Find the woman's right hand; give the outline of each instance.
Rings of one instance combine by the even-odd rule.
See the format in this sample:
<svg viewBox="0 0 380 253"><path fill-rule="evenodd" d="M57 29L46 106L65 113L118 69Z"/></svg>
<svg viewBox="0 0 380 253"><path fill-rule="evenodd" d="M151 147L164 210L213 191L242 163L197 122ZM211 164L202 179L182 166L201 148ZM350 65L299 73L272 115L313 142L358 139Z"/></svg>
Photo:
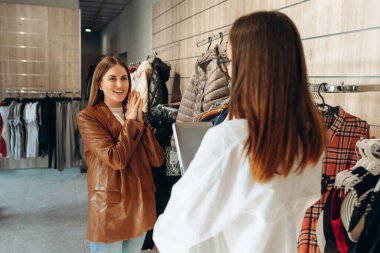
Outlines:
<svg viewBox="0 0 380 253"><path fill-rule="evenodd" d="M133 90L128 94L128 98L126 108L125 117L126 121L127 119L136 120L137 118L138 110L141 103L141 98L138 92L137 92Z"/></svg>

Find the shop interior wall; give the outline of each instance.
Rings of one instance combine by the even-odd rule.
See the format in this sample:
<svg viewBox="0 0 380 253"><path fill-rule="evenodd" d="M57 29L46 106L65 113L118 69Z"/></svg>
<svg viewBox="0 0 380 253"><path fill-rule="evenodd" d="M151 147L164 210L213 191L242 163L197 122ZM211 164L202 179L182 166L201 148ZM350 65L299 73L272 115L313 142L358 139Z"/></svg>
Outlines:
<svg viewBox="0 0 380 253"><path fill-rule="evenodd" d="M168 50L158 56L171 64L172 68L171 78L168 83L169 93L172 89L172 85L175 71L180 75L180 87L183 92L196 63L196 59L207 50L208 44L197 48L196 43L220 32L228 31L236 18L255 11L266 10L277 10L286 14L294 21L300 32L302 39L307 62L309 81L314 84L325 82L338 85L342 80L347 84L380 86L380 14L380 0L367 0L363 1L351 0L270 0L266 1L258 0L209 0L205 1L191 0L161 0L152 6L152 51ZM344 110L365 120L371 124L372 134L380 138L380 92L362 92L358 93L348 93L322 94L330 105L340 105ZM220 40L215 40L212 45L218 44ZM179 46L171 47L177 43Z"/></svg>
<svg viewBox="0 0 380 253"><path fill-rule="evenodd" d="M0 101L5 97L4 89L8 87L15 88L32 88L52 90L80 90L80 13L79 9L69 8L61 8L33 5L0 3ZM37 167L46 167L47 163L46 159L39 159L25 159L21 161L14 161L11 159L0 159L0 167L22 168Z"/></svg>
<svg viewBox="0 0 380 253"><path fill-rule="evenodd" d="M152 46L151 43L152 25L151 21L152 19L151 12L152 4L158 1L156 0L132 0L114 21L111 22L102 32L102 54L107 55L117 55L121 53L127 52L127 61L129 62L143 61L151 51Z"/></svg>
<svg viewBox="0 0 380 253"><path fill-rule="evenodd" d="M37 5L42 6L58 7L63 8L68 8L79 9L79 0L0 0L0 2L6 3L17 4Z"/></svg>

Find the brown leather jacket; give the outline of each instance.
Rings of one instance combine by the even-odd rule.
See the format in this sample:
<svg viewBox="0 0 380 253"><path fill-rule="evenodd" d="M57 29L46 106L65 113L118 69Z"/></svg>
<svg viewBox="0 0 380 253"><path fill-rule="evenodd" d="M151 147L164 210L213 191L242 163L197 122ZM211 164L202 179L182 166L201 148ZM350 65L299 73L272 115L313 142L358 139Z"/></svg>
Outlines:
<svg viewBox="0 0 380 253"><path fill-rule="evenodd" d="M102 102L93 107L88 107L80 112L77 117L78 124L84 143L84 153L88 168L88 231L87 235L89 241L106 243L127 240L140 235L153 227L156 220L155 197L155 188L151 169L162 165L164 161L164 152L156 140L151 129L138 121L128 120L122 126L106 105Z"/></svg>

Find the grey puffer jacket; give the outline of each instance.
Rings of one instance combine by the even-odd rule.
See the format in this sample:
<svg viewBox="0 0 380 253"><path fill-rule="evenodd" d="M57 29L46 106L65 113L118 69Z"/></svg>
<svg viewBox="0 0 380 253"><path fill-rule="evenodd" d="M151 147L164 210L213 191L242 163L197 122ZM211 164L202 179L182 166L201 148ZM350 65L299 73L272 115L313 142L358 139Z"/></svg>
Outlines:
<svg viewBox="0 0 380 253"><path fill-rule="evenodd" d="M209 50L200 57L195 65L195 71L191 77L185 89L185 91L181 101L176 122L192 122L194 117L203 112L208 110L214 104L229 97L230 93L228 86L228 80L217 64L218 52L222 55L225 55L225 49L220 47L222 45L217 45L214 49Z"/></svg>

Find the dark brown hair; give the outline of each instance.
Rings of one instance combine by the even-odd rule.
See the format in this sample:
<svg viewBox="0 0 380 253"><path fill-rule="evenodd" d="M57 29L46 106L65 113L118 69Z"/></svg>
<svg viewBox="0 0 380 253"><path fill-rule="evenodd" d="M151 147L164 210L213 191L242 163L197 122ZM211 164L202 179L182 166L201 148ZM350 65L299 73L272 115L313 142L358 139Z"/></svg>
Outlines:
<svg viewBox="0 0 380 253"><path fill-rule="evenodd" d="M93 106L104 100L104 92L99 89L99 85L106 72L112 67L116 65L120 65L121 66L127 71L129 87L128 90L128 94L131 90L131 84L132 86L131 80L130 73L127 67L119 58L111 56L106 56L98 63L94 71L92 79L90 92L88 106ZM127 100L127 95L126 97L122 102L124 106L125 105Z"/></svg>
<svg viewBox="0 0 380 253"><path fill-rule="evenodd" d="M317 162L325 149L325 127L311 99L307 84L307 73L303 49L299 33L294 23L285 14L274 12L258 12L241 17L235 21L229 33L229 43L231 43L232 65L232 86L229 118L245 118L248 122L249 137L245 143L253 178L260 182L265 182L271 179L278 173L285 177L291 172L294 165L298 165L296 171L302 172L308 164L313 164Z"/></svg>

